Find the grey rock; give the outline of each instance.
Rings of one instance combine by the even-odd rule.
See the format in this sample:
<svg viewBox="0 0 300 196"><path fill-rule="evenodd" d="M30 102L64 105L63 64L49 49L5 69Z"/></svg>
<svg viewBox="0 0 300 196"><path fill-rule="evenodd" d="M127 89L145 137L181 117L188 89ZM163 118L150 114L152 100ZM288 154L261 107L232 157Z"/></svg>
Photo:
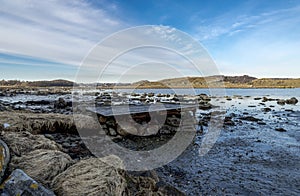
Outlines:
<svg viewBox="0 0 300 196"><path fill-rule="evenodd" d="M262 102L272 101L276 101L276 99L272 98L263 97L262 100Z"/></svg>
<svg viewBox="0 0 300 196"><path fill-rule="evenodd" d="M209 96L205 94L199 94L198 97L199 95L199 100L203 100L207 102L211 100L211 98L209 98Z"/></svg>
<svg viewBox="0 0 300 196"><path fill-rule="evenodd" d="M262 100L262 102L267 102L268 100L268 98L267 97L263 97Z"/></svg>
<svg viewBox="0 0 300 196"><path fill-rule="evenodd" d="M118 124L117 129L118 134L123 135L121 136L134 135L141 135L139 131L133 124L133 123L128 122L127 124L127 122L123 122L122 125L123 126L119 126Z"/></svg>
<svg viewBox="0 0 300 196"><path fill-rule="evenodd" d="M291 98L286 100L286 104L293 104L294 105L298 103L298 100L294 97Z"/></svg>
<svg viewBox="0 0 300 196"><path fill-rule="evenodd" d="M262 111L265 112L269 112L273 109L267 107L265 108L263 108Z"/></svg>
<svg viewBox="0 0 300 196"><path fill-rule="evenodd" d="M55 195L52 191L47 189L43 186L31 178L23 171L19 169L15 169L12 173L8 179L4 184L4 188L3 191L2 196L17 195L23 195L42 196L55 196Z"/></svg>
<svg viewBox="0 0 300 196"><path fill-rule="evenodd" d="M285 111L289 112L293 112L293 109L285 109Z"/></svg>
<svg viewBox="0 0 300 196"><path fill-rule="evenodd" d="M29 105L49 105L50 103L50 101L46 100L38 100L34 101L26 101L25 103Z"/></svg>
<svg viewBox="0 0 300 196"><path fill-rule="evenodd" d="M147 126L146 131L144 135L146 136L155 135L159 132L160 126L155 124L149 124L151 125Z"/></svg>
<svg viewBox="0 0 300 196"><path fill-rule="evenodd" d="M279 105L285 105L286 102L284 101L286 100L280 99L277 101L278 106Z"/></svg>
<svg viewBox="0 0 300 196"><path fill-rule="evenodd" d="M59 109L63 109L67 107L67 105L66 101L62 98L60 97L56 102L55 100L54 107L54 108Z"/></svg>
<svg viewBox="0 0 300 196"><path fill-rule="evenodd" d="M224 121L224 125L231 126L235 126L235 123L233 122L231 117L225 117Z"/></svg>
<svg viewBox="0 0 300 196"><path fill-rule="evenodd" d="M261 121L258 121L257 124L262 125L266 125L266 123Z"/></svg>
<svg viewBox="0 0 300 196"><path fill-rule="evenodd" d="M239 119L247 121L255 122L262 121L262 119L259 119L252 116L243 116L245 117L240 117Z"/></svg>
<svg viewBox="0 0 300 196"><path fill-rule="evenodd" d="M286 130L285 129L280 127L281 128L275 128L276 131L281 132L286 132Z"/></svg>

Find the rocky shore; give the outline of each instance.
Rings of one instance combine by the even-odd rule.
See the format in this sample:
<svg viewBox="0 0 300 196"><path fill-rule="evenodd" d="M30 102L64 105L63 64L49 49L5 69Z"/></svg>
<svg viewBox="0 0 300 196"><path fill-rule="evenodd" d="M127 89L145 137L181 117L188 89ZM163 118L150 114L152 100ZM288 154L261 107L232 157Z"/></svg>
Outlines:
<svg viewBox="0 0 300 196"><path fill-rule="evenodd" d="M32 195L78 195L140 195L164 195L168 194L173 195L183 195L183 193L172 186L162 181L154 171L132 173L113 167L117 165L122 169L122 160L115 156L100 158L94 157L85 146L72 124L71 117L58 114L42 115L23 113L6 112L1 114L1 119L13 125L8 127L1 127L1 138L7 145L9 150L5 151L1 155L4 159L2 167L3 174L0 181L4 180L2 187L3 195L20 195L29 193ZM48 127L43 130L36 127ZM59 126L62 122L64 127ZM47 121L51 117L52 121ZM10 151L9 155L6 151Z"/></svg>
<svg viewBox="0 0 300 196"><path fill-rule="evenodd" d="M300 184L299 165L300 161L299 150L300 133L298 128L300 120L300 111L297 97L279 98L267 96L240 96L213 97L203 94L192 96L188 95L148 94L135 94L125 95L135 103L150 104L156 100L174 102L197 103L199 107L197 111L194 124L197 131L194 140L178 158L166 165L150 171L142 172L131 172L113 167L107 163L112 163L122 168L123 164L122 160L114 155L100 158L95 157L86 146L83 137L79 135L72 114L72 103L67 94L54 94L55 98L51 100L23 101L19 103L0 101L0 129L3 149L10 149L2 151L1 179L3 183L1 187L3 195L22 194L29 193L35 195L42 193L48 195L95 195L99 194L116 195L155 195L242 194L273 194L296 195L300 194ZM168 117L161 132L151 134L151 136L143 137L128 133L124 134L121 130L109 128L115 127L113 119L99 120L106 131L106 135L112 138L116 144L135 150L146 150L153 149L164 144L170 140L176 132L180 116L173 114ZM212 149L204 156L199 156L199 150L206 134L208 134L212 116L217 115L225 116L221 134ZM122 100L122 96L107 94L93 94L99 105L108 105ZM219 107L226 106L226 111L221 111ZM17 108L18 104L29 106ZM83 122L83 126L94 126ZM37 106L35 110L32 106Z"/></svg>

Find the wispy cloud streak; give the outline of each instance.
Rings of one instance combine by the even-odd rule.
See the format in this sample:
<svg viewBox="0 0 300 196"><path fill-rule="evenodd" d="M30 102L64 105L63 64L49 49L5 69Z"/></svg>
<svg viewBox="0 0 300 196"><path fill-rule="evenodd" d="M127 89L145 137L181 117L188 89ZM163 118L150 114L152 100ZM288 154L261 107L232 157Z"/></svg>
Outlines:
<svg viewBox="0 0 300 196"><path fill-rule="evenodd" d="M299 7L295 7L287 9L280 9L272 11L260 13L256 13L255 15L245 14L229 13L207 20L201 25L195 27L194 34L200 41L204 41L214 39L216 39L221 36L229 36L246 31L250 31L264 28L268 28L275 25L294 25L295 23L299 23L300 19L300 14L299 16L300 9L300 5ZM280 26L277 27L280 28Z"/></svg>
<svg viewBox="0 0 300 196"><path fill-rule="evenodd" d="M0 51L4 53L21 54L55 61L65 63L72 65L78 65L82 59L90 49L94 45L106 36L115 31L125 27L127 25L122 21L113 17L103 9L99 8L95 8L85 1L62 1L56 0L48 1L18 0L16 1L1 1L0 14L0 24L1 28L0 35Z"/></svg>

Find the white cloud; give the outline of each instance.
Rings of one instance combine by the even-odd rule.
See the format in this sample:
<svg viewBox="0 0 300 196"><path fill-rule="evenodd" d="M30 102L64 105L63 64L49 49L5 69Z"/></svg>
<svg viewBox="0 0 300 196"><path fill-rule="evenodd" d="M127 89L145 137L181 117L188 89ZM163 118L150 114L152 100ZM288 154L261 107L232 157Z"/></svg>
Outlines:
<svg viewBox="0 0 300 196"><path fill-rule="evenodd" d="M237 15L237 13L225 13L225 14L212 19L208 20L203 24L195 28L194 36L201 41L204 41L218 38L224 36L231 35L250 30L255 30L259 28L265 28L265 26L282 21L292 24L297 20L299 21L299 17L300 7L292 7L294 8L283 9L267 12L259 13L255 15L246 15L248 14Z"/></svg>
<svg viewBox="0 0 300 196"><path fill-rule="evenodd" d="M94 45L106 36L114 32L127 26L127 24L120 20L113 17L103 9L93 7L88 3L84 1L67 1L53 0L49 1L19 0L14 1L1 1L0 14L1 14L0 23L1 28L0 35L0 52L26 55L55 61L72 65L79 65L82 59Z"/></svg>
<svg viewBox="0 0 300 196"><path fill-rule="evenodd" d="M300 6L287 9L281 9L269 12L259 13L256 15L243 15L236 17L227 14L225 18L219 17L207 27L198 29L197 37L206 44L217 63L222 74L233 75L247 74L259 77L300 77L300 72L299 68L300 62L300 14Z"/></svg>
<svg viewBox="0 0 300 196"><path fill-rule="evenodd" d="M180 77L176 76L170 72L164 71L166 67L161 66L161 69L153 69L152 75L150 73L151 67L143 70L134 65L142 66L145 62L148 66L152 63L157 64L171 66L183 75L215 75L216 71L214 63L205 50L201 45L186 34L169 27L155 26L141 26L143 27L133 28L117 33L105 40L91 52L81 68L80 73L76 79L81 80L81 73L85 76L87 72L93 73L94 78L88 78L95 81L95 77L100 74L111 75L115 74L116 79L125 72L132 69L130 72L133 77L130 81L135 80L141 80L145 79L152 80L156 80L169 77ZM111 61L112 62L107 66L107 63ZM99 72L104 69L103 73Z"/></svg>
<svg viewBox="0 0 300 196"><path fill-rule="evenodd" d="M46 1L22 0L7 1L0 0L0 27L0 52L21 55L26 55L40 59L45 59L63 64L78 66L82 60L98 42L107 36L121 29L131 26L121 19L113 16L120 10L118 6L107 1L105 5L96 7L84 0L71 1L52 0ZM238 16L234 13L227 13L212 19L202 20L201 25L195 28L194 36L205 43L214 40L222 39L228 43L216 44L216 48L211 48L215 59L221 64L220 69L225 72L248 73L256 76L263 71L262 75L268 72L289 74L294 67L300 64L299 59L300 15L299 17L300 7L289 8L251 15L243 14ZM202 66L208 63L211 67L213 63L207 61L207 54L205 50L187 42L182 37L177 35L174 28L158 26L150 31L150 35L156 34L158 36L146 41L144 36L130 35L124 35L104 46L102 53L108 57L116 52L121 51L132 43L150 43L161 45L168 43L172 43L178 51L188 56L203 54L197 57L197 62ZM191 67L176 58L172 58L162 51L147 51L146 55L134 54L129 57L116 61L107 74L113 75L135 63L149 62L153 61L164 62L175 65L186 75L191 75ZM87 79L94 68L107 61L95 55L87 62L89 66L85 73ZM142 69L137 69L135 76L145 77L147 71L142 73ZM13 65L15 61L0 59L1 64ZM47 63L31 63L36 66L52 66ZM203 67L205 75L211 73L213 69ZM18 62L26 67L27 62ZM293 71L293 75L299 75L298 71ZM161 73L156 76L162 77L165 75ZM276 68L271 67L276 64Z"/></svg>

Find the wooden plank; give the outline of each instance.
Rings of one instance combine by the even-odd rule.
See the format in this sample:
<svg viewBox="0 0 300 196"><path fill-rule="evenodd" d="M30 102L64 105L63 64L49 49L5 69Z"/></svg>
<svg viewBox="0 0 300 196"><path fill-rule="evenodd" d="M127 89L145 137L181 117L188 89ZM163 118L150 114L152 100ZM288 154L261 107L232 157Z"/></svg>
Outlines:
<svg viewBox="0 0 300 196"><path fill-rule="evenodd" d="M103 106L92 108L87 108L87 110L107 117L114 116L125 115L132 114L136 114L152 112L159 112L176 110L180 111L181 110L185 110L183 111L189 110L193 111L197 107L196 105L178 104L162 104L164 105L158 104L149 104L147 105L127 105L107 106Z"/></svg>

